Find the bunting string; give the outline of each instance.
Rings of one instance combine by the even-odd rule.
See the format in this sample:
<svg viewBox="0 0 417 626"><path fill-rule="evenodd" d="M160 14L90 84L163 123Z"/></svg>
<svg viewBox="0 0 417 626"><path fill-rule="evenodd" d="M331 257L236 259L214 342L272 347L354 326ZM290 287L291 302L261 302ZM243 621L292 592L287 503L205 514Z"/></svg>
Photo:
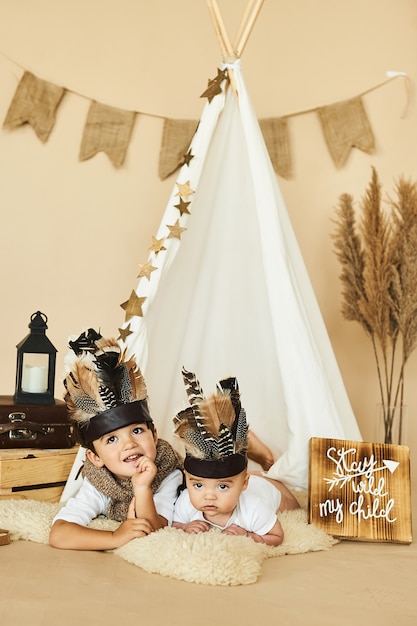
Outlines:
<svg viewBox="0 0 417 626"><path fill-rule="evenodd" d="M3 122L3 130L13 130L28 123L42 142L46 142L55 125L59 106L68 91L91 102L80 145L79 160L83 161L91 158L100 152L105 153L116 168L120 168L124 163L137 115L161 119L164 123L159 158L158 174L161 180L166 179L182 166L198 124L198 120L176 119L143 111L128 111L100 103L82 93L43 80L16 63L5 54L0 54L24 70ZM375 141L363 100L364 96L383 87L395 79L403 78L406 94L406 103L400 118L407 116L411 101L411 81L404 72L387 71L387 79L346 100L293 112L282 116L258 119L275 172L286 180L293 176L289 120L297 116L315 113L319 119L326 144L335 166L339 169L345 165L353 147L371 155L375 148ZM208 81L208 87L200 96L211 99L221 92L221 85L225 77L225 72L217 69L217 77Z"/></svg>

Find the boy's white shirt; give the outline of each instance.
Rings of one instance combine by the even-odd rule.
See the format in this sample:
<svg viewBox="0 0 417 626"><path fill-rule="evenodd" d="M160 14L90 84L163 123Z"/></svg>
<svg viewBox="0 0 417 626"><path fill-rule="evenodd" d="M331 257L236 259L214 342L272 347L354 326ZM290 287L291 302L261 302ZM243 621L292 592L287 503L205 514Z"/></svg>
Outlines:
<svg viewBox="0 0 417 626"><path fill-rule="evenodd" d="M69 498L67 502L54 518L52 523L59 519L78 524L82 526L86 526L94 519L100 515L105 515L108 506L110 502L110 498L98 490L84 477L80 486L75 496ZM182 474L180 470L173 470L163 481L153 496L157 513L167 519L169 526L172 522L174 506L178 491L178 487L182 484Z"/></svg>
<svg viewBox="0 0 417 626"><path fill-rule="evenodd" d="M255 533L259 535L266 535L273 527L277 520L276 512L278 511L281 500L281 492L272 484L266 479L259 476L250 475L248 488L242 492L239 498L238 504L225 526L221 527L205 520L203 513L194 508L190 500L187 488L180 495L175 504L174 515L173 521L185 524L195 520L200 520L205 521L218 528L223 530L233 524L240 526L249 532Z"/></svg>

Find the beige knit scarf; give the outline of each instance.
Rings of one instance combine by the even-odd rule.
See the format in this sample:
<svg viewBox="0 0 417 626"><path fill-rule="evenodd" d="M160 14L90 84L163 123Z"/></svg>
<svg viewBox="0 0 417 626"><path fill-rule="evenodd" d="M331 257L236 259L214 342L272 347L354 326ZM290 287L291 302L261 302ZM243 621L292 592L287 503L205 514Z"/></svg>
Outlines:
<svg viewBox="0 0 417 626"><path fill-rule="evenodd" d="M127 478L121 479L114 476L106 467L98 468L91 463L88 458L85 461L82 472L83 476L87 478L92 485L102 493L110 498L110 502L106 514L108 518L118 521L124 521L127 517L128 508L133 497L133 491L131 479ZM167 441L160 439L157 441L155 463L157 467L157 473L151 485L152 493L155 493L165 478L172 472L177 469L182 469L182 464L176 452Z"/></svg>

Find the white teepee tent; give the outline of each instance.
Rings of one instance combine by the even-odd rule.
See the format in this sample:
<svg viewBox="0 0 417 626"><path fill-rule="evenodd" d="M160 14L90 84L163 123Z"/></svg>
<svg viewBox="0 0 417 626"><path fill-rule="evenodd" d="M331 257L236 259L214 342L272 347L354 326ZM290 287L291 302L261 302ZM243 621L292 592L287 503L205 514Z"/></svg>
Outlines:
<svg viewBox="0 0 417 626"><path fill-rule="evenodd" d="M229 375L237 377L251 428L270 446L277 460L267 475L282 479L294 488L306 488L308 475L308 439L313 436L360 440L360 435L286 209L240 69L240 56L261 6L262 0L250 1L235 43L231 45L216 2L209 0L209 5L222 49L224 62L222 71L227 70L229 81L219 79L211 83L214 93L220 83L223 87L206 105L189 151L190 157L180 170L142 277L126 306L125 342L140 364L147 383L151 408L160 436L172 442L172 417L187 404L181 373L182 366L196 373L206 393L214 392L217 380ZM135 315L135 306L141 309L142 316Z"/></svg>
<svg viewBox="0 0 417 626"><path fill-rule="evenodd" d="M220 92L206 103L186 160L179 173L153 244L149 259L142 269L138 285L125 305L126 317L122 335L129 353L135 355L146 380L151 413L156 423L159 436L174 444L172 418L188 404L181 374L182 367L194 372L207 394L214 392L217 381L230 375L237 376L250 427L271 449L277 460L267 474L295 488L308 489L308 442L311 437L330 437L357 440L361 438L305 266L303 261L256 117L252 109L240 69L240 56L264 0L250 0L233 47L228 36L215 0L208 1L224 58L223 68L210 86L212 93ZM81 449L61 499L66 500L78 487L76 478L84 454ZM226 69L228 79L221 79Z"/></svg>

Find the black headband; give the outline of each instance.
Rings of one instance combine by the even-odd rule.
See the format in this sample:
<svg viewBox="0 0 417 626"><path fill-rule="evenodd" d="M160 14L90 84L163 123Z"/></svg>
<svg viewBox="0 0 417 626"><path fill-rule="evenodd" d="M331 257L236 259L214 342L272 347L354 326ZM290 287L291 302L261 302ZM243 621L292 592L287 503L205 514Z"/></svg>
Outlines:
<svg viewBox="0 0 417 626"><path fill-rule="evenodd" d="M203 478L225 478L234 476L242 472L247 466L247 458L245 454L236 453L231 455L223 457L222 459L200 459L186 455L184 462L184 469L192 475Z"/></svg>
<svg viewBox="0 0 417 626"><path fill-rule="evenodd" d="M83 441L84 445L88 446L95 440L110 432L131 424L138 423L153 423L148 407L147 400L143 399L115 407L94 416L89 421L84 427L83 423L77 424L79 434Z"/></svg>

